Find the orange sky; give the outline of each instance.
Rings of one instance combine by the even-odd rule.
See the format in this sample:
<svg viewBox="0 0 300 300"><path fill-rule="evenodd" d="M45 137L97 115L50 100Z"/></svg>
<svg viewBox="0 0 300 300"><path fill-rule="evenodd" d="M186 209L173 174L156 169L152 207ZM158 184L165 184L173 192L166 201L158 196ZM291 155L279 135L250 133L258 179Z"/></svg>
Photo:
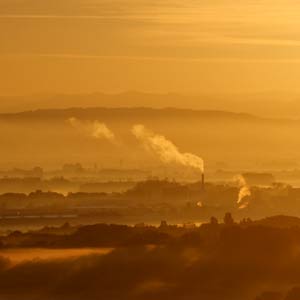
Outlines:
<svg viewBox="0 0 300 300"><path fill-rule="evenodd" d="M180 1L176 0L92 0L0 0L0 95L18 95L38 93L80 93L100 91L107 92L118 92L128 90L195 93L204 92L243 92L269 90L300 91L299 79L300 75L300 2L293 0L245 0L241 1L225 0Z"/></svg>

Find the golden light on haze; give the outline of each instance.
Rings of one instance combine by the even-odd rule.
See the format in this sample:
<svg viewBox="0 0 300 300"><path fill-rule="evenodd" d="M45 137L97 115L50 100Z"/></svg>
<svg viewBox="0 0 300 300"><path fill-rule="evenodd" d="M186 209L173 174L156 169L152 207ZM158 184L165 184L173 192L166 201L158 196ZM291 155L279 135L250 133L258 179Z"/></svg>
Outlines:
<svg viewBox="0 0 300 300"><path fill-rule="evenodd" d="M0 37L3 42L0 46L0 89L2 95L19 95L39 93L82 93L99 91L116 92L131 90L158 92L170 92L197 93L217 91L221 93L269 90L278 90L299 92L298 78L300 74L299 3L290 0L262 1L184 1L135 1L131 0L115 1L83 1L78 0L66 1L16 1L0 0Z"/></svg>
<svg viewBox="0 0 300 300"><path fill-rule="evenodd" d="M74 258L82 256L86 256L94 254L103 255L110 253L114 249L106 248L96 248L92 249L88 248L78 249L51 249L35 248L31 249L29 248L25 250L24 249L4 250L0 252L1 256L11 261L11 263L16 264L33 261L33 260L38 261L43 261L41 260L48 261L61 259L73 257Z"/></svg>
<svg viewBox="0 0 300 300"><path fill-rule="evenodd" d="M171 299L176 300L300 300L300 141L298 137L300 129L300 1L290 0L0 0L0 299L19 300L84 300L108 299L129 300Z"/></svg>

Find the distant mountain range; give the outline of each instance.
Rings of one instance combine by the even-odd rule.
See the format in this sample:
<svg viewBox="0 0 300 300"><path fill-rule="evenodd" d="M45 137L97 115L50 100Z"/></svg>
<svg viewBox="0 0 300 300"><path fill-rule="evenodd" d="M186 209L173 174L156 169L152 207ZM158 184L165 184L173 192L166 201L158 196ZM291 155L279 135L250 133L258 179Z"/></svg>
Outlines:
<svg viewBox="0 0 300 300"><path fill-rule="evenodd" d="M173 93L162 94L150 93L144 93L132 91L116 94L93 93L91 94L64 94L38 95L22 97L0 97L0 112L16 112L40 109L66 109L72 107L83 107L87 108L94 107L109 107L113 108L124 107L148 107L157 108L174 107L184 109L211 110L231 111L237 113L242 112L256 115L264 117L277 117L300 118L299 110L300 108L300 95L292 94L281 92L272 92L241 94L219 94L185 95Z"/></svg>
<svg viewBox="0 0 300 300"><path fill-rule="evenodd" d="M133 108L125 107L113 108L101 107L83 108L77 107L79 108L55 109L45 109L31 110L22 112L10 113L0 113L0 119L5 120L11 120L15 119L24 120L36 120L41 119L45 120L50 119L54 120L59 119L65 119L71 117L81 118L91 120L98 119L103 121L110 120L115 120L124 121L130 119L144 121L148 119L157 120L162 120L165 118L172 118L189 119L187 120L196 119L200 120L207 119L212 119L245 120L262 120L264 119L245 113L237 113L225 111L211 110L194 110L190 109L168 108L131 107Z"/></svg>
<svg viewBox="0 0 300 300"><path fill-rule="evenodd" d="M48 121L53 122L62 122L72 117L84 120L98 120L102 122L125 124L144 123L150 125L155 128L160 128L161 125L171 124L174 126L178 124L191 126L193 122L196 128L202 124L210 124L217 127L223 122L228 123L232 122L242 124L249 123L258 125L296 126L297 128L300 124L300 119L276 118L269 118L259 117L253 114L216 110L201 110L191 109L169 108L132 107L120 107L116 108L100 107L94 107L86 108L76 107L78 108L54 109L45 109L31 110L22 112L10 113L0 113L0 121L19 121L34 122L39 121L44 122Z"/></svg>

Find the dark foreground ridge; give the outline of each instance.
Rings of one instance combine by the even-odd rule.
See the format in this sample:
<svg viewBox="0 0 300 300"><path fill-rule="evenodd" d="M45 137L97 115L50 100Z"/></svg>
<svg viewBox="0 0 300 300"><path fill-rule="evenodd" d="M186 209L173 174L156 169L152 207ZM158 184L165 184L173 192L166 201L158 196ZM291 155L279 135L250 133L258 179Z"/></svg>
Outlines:
<svg viewBox="0 0 300 300"><path fill-rule="evenodd" d="M257 221L246 219L236 224L230 214L226 214L223 223L218 223L217 218L211 218L211 222L198 227L191 224L180 226L169 225L163 221L159 227L147 226L143 224L132 226L99 224L86 226L72 227L67 224L58 228L45 228L38 231L25 233L15 232L1 238L3 251L14 251L10 248L61 248L112 247L112 251L104 255L90 255L49 260L36 260L15 264L3 258L0 267L0 296L6 299L75 299L158 299L253 300L300 300L300 219L291 217L279 216ZM18 286L17 292L14 286Z"/></svg>

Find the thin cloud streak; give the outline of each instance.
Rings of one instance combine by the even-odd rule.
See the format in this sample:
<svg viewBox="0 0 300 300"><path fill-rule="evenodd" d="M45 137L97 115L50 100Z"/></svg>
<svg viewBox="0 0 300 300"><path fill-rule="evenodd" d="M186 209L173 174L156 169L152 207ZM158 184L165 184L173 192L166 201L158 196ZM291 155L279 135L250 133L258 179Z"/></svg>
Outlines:
<svg viewBox="0 0 300 300"><path fill-rule="evenodd" d="M143 16L129 15L124 16L116 15L37 15L25 15L19 14L21 15L0 15L0 19L102 19L106 20L107 19L125 19L123 20L132 19L143 20L148 17Z"/></svg>
<svg viewBox="0 0 300 300"><path fill-rule="evenodd" d="M70 54L1 54L0 59L9 57L14 58L20 57L21 58L33 58L37 57L44 58L53 58L78 59L83 59L116 60L121 60L144 61L163 61L167 62L171 61L178 62L188 62L211 63L239 63L244 64L250 63L272 64L276 63L283 64L287 64L300 63L300 59L251 59L229 58L217 58L205 57L199 58L177 57L161 57L139 56L114 56L92 55Z"/></svg>

